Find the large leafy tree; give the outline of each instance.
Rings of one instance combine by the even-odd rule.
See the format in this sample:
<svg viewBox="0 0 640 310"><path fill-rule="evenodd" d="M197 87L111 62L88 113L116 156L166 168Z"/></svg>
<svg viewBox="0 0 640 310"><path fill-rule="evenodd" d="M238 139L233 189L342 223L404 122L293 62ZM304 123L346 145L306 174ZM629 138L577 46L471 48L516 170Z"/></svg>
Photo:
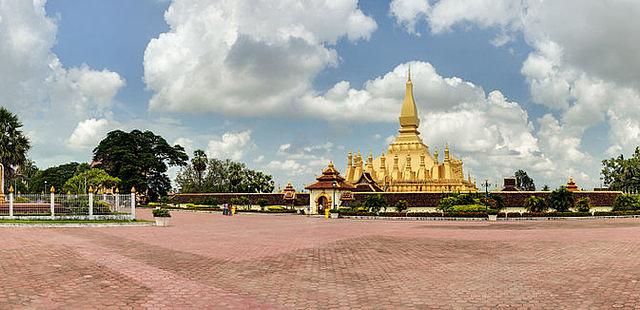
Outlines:
<svg viewBox="0 0 640 310"><path fill-rule="evenodd" d="M118 178L113 177L109 175L102 169L93 168L93 169L86 170L78 173L66 181L63 188L64 192L70 192L76 194L81 194L88 193L88 189L92 188L96 190L100 188L112 188L122 181Z"/></svg>
<svg viewBox="0 0 640 310"><path fill-rule="evenodd" d="M209 159L206 172L202 186L199 186L198 175L193 164L186 167L178 174L176 180L181 192L188 193L201 192L224 193L222 192L237 193L259 193L272 192L274 189L274 182L271 176L262 172L249 169L242 163L236 162L229 160Z"/></svg>
<svg viewBox="0 0 640 310"><path fill-rule="evenodd" d="M43 192L48 193L52 185L57 191L61 191L65 183L76 174L88 168L88 164L81 164L76 162L72 162L58 166L48 168L42 171L38 171L34 177L28 181L29 193L38 193Z"/></svg>
<svg viewBox="0 0 640 310"><path fill-rule="evenodd" d="M15 184L15 191L18 193L31 193L35 191L37 192L36 185L33 181L40 171L33 160L28 159L16 169L12 183Z"/></svg>
<svg viewBox="0 0 640 310"><path fill-rule="evenodd" d="M635 151L630 158L625 158L622 154L617 157L606 159L602 161L603 166L602 173L605 185L609 187L610 189L623 191L629 193L636 193L640 192L640 147L636 147Z"/></svg>
<svg viewBox="0 0 640 310"><path fill-rule="evenodd" d="M534 182L532 178L528 176L527 172L523 170L519 170L514 173L516 180L516 187L524 191L535 191L536 189Z"/></svg>
<svg viewBox="0 0 640 310"><path fill-rule="evenodd" d="M17 116L12 113L4 107L0 107L0 161L4 167L4 174L5 180L12 180L16 168L26 163L27 159L27 153L30 148L30 143L28 138L23 133L21 129L23 125L19 120ZM5 187L9 186L9 182L5 182Z"/></svg>
<svg viewBox="0 0 640 310"><path fill-rule="evenodd" d="M206 171L208 161L207 156L203 150L196 150L195 152L194 150L194 155L191 161L192 166L197 176L198 181L198 185L200 188L202 187L203 179L204 172Z"/></svg>
<svg viewBox="0 0 640 310"><path fill-rule="evenodd" d="M154 201L167 194L171 187L171 182L166 173L169 166L183 166L187 164L188 156L180 145L170 146L165 139L149 131L134 130L128 133L120 130L116 130L109 133L94 150L94 160L96 167L105 170L108 174L121 180L119 187L123 190L128 190L135 186L140 193L146 194L148 198Z"/></svg>
<svg viewBox="0 0 640 310"><path fill-rule="evenodd" d="M563 186L562 186L557 189L551 192L548 198L548 206L554 209L559 212L565 212L574 206L575 200L573 193Z"/></svg>

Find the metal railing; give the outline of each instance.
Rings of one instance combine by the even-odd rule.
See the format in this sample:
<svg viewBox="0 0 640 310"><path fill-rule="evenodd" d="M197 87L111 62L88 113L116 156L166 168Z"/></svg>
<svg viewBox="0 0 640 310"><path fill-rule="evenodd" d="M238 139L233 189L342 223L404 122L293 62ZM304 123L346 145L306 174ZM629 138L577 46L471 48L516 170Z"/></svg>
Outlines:
<svg viewBox="0 0 640 310"><path fill-rule="evenodd" d="M10 193L8 195L0 196L0 218L42 218L71 219L135 219L135 193L127 194L83 194L79 195L51 193L47 195L33 194L26 195Z"/></svg>

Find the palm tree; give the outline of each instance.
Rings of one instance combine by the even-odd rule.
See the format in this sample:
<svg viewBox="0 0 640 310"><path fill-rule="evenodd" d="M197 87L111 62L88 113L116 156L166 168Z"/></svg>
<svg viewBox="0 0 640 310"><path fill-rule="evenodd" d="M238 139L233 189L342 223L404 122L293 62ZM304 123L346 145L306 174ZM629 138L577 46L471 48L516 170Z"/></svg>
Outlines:
<svg viewBox="0 0 640 310"><path fill-rule="evenodd" d="M193 169L194 169L198 177L198 186L200 192L202 189L202 184L203 174L207 167L207 160L208 162L207 156L203 150L195 150L194 152L194 156L192 160Z"/></svg>
<svg viewBox="0 0 640 310"><path fill-rule="evenodd" d="M0 161L4 166L5 180L10 180L14 172L15 167L22 165L27 161L27 153L30 148L30 142L20 129L23 126L16 115L12 114L10 111L3 107L0 107ZM7 181L4 186L8 186Z"/></svg>

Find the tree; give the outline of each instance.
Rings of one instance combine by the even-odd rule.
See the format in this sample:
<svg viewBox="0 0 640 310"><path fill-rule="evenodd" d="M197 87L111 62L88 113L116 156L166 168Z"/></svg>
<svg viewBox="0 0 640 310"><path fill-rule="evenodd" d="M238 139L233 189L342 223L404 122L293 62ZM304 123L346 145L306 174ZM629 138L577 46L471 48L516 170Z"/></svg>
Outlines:
<svg viewBox="0 0 640 310"><path fill-rule="evenodd" d="M207 157L204 151L202 150L197 150L195 151L194 152L194 156L192 160L191 161L192 166L197 176L198 182L198 186L202 188L203 175L207 167L207 161L208 163Z"/></svg>
<svg viewBox="0 0 640 310"><path fill-rule="evenodd" d="M549 186L545 184L542 189L542 191L550 191L550 187Z"/></svg>
<svg viewBox="0 0 640 310"><path fill-rule="evenodd" d="M0 162L4 167L4 180L12 180L15 172L15 168L24 164L27 162L27 153L30 148L30 144L29 140L20 129L23 125L19 120L17 116L12 113L4 107L0 107ZM9 182L5 182L5 187L9 187Z"/></svg>
<svg viewBox="0 0 640 310"><path fill-rule="evenodd" d="M548 208L547 204L544 198L541 197L531 196L525 201L524 206L528 212L546 212Z"/></svg>
<svg viewBox="0 0 640 310"><path fill-rule="evenodd" d="M635 151L631 157L627 159L622 154L617 157L606 159L602 161L603 166L602 173L604 181L604 184L613 190L619 190L628 193L638 193L640 190L640 147L636 147Z"/></svg>
<svg viewBox="0 0 640 310"><path fill-rule="evenodd" d="M96 190L99 188L112 188L122 181L118 178L113 177L107 174L104 170L95 168L77 173L73 177L66 181L63 188L64 192L69 192L79 194L88 193L88 189L92 187Z"/></svg>
<svg viewBox="0 0 640 310"><path fill-rule="evenodd" d="M186 193L208 192L215 193L261 193L272 192L274 188L274 183L272 177L259 171L255 171L247 168L243 163L234 162L229 160L209 159L206 172L202 186L198 186L198 176L192 164L182 169L177 175L176 182L181 192Z"/></svg>
<svg viewBox="0 0 640 310"><path fill-rule="evenodd" d="M41 171L38 171L34 177L29 182L29 193L38 193L43 192L48 193L50 188L53 186L58 191L62 190L65 183L71 178L85 167L75 161L70 163L64 164L57 166L51 167Z"/></svg>
<svg viewBox="0 0 640 310"><path fill-rule="evenodd" d="M591 203L589 198L587 197L585 197L578 200L575 205L577 211L580 212L589 212L591 208Z"/></svg>
<svg viewBox="0 0 640 310"><path fill-rule="evenodd" d="M569 209L573 207L575 199L572 192L562 185L561 187L551 192L548 199L548 203L549 207L553 208L558 212L565 212L569 211Z"/></svg>
<svg viewBox="0 0 640 310"><path fill-rule="evenodd" d="M403 200L399 200L398 202L397 200L395 207L397 212L403 212L408 209L408 205L407 201Z"/></svg>
<svg viewBox="0 0 640 310"><path fill-rule="evenodd" d="M156 201L167 194L171 187L170 180L166 173L169 166L183 166L187 164L188 156L180 145L170 146L165 139L149 131L134 130L129 133L120 130L116 130L109 133L94 150L94 161L98 167L104 170L110 175L118 178L122 181L119 186L121 190L128 190L135 186L139 193L144 193L149 200Z"/></svg>
<svg viewBox="0 0 640 310"><path fill-rule="evenodd" d="M15 193L31 193L37 190L35 184L33 181L37 175L40 171L33 160L27 159L23 164L17 167L12 183L15 184Z"/></svg>
<svg viewBox="0 0 640 310"><path fill-rule="evenodd" d="M516 180L516 187L524 191L535 191L536 189L533 179L529 177L525 170L519 170L514 173Z"/></svg>
<svg viewBox="0 0 640 310"><path fill-rule="evenodd" d="M631 195L627 194L624 194L617 196L613 204L613 211L624 211L638 209L640 208L640 199L638 199L638 196Z"/></svg>
<svg viewBox="0 0 640 310"><path fill-rule="evenodd" d="M367 210L372 213L379 213L380 209L388 207L387 206L387 202L383 196L379 194L376 195L373 195L367 196L365 200L364 205Z"/></svg>

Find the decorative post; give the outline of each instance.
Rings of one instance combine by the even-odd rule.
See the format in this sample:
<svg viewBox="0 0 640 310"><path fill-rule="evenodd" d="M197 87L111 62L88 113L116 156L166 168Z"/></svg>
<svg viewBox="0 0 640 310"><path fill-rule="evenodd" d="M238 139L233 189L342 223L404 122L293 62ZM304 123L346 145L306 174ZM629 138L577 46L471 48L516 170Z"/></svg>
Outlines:
<svg viewBox="0 0 640 310"><path fill-rule="evenodd" d="M94 212L94 191L92 186L90 186L89 189L89 197L88 195L89 203L89 207L88 205L89 210L88 210L90 219L91 218L93 218Z"/></svg>
<svg viewBox="0 0 640 310"><path fill-rule="evenodd" d="M50 207L51 217L54 218L55 214L55 189L53 185L50 190Z"/></svg>
<svg viewBox="0 0 640 310"><path fill-rule="evenodd" d="M120 208L120 196L118 188L116 188L115 191L115 202L116 212L119 212Z"/></svg>
<svg viewBox="0 0 640 310"><path fill-rule="evenodd" d="M134 220L136 219L136 213L135 209L136 205L136 191L135 187L132 187L131 192L131 219Z"/></svg>
<svg viewBox="0 0 640 310"><path fill-rule="evenodd" d="M9 217L12 218L13 218L14 214L14 188L11 186L9 190Z"/></svg>

